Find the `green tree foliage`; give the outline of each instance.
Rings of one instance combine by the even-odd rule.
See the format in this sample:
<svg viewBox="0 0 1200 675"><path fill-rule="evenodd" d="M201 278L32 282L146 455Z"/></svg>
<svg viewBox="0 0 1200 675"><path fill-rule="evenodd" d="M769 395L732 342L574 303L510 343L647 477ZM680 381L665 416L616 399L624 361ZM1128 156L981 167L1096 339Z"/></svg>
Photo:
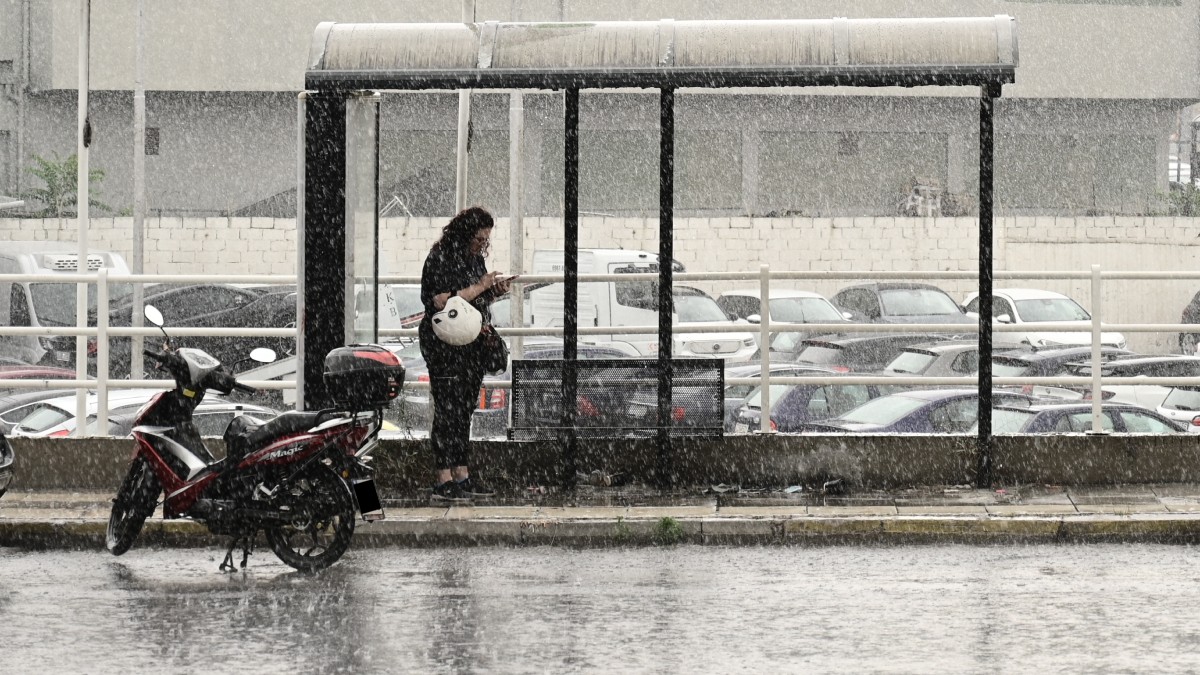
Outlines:
<svg viewBox="0 0 1200 675"><path fill-rule="evenodd" d="M36 214L41 217L56 217L73 216L77 214L77 184L78 162L77 155L73 154L61 160L56 152L50 161L36 154L32 157L37 164L26 170L44 182L44 187L28 189L20 196L26 200L35 200L43 205L43 209ZM110 207L98 200L99 191L95 187L104 180L105 172L99 169L90 169L89 174L89 205L110 212Z"/></svg>

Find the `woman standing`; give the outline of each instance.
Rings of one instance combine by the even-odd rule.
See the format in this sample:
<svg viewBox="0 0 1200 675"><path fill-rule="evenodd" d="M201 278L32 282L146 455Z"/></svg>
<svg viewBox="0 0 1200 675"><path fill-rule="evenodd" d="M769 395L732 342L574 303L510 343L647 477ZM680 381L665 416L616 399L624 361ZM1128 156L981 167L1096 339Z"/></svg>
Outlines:
<svg viewBox="0 0 1200 675"><path fill-rule="evenodd" d="M472 414L477 402L485 370L477 355L479 340L463 346L454 346L438 338L433 328L432 316L444 308L451 297L457 296L468 302L482 314L485 324L490 322L489 304L509 290L509 280L499 280L497 271L487 272L485 264L494 223L491 213L480 207L471 207L460 212L443 228L441 237L431 248L423 267L420 294L426 311L419 328L420 348L428 366L434 410L431 436L435 465L434 501L450 501L493 495L493 491L469 474L468 447Z"/></svg>

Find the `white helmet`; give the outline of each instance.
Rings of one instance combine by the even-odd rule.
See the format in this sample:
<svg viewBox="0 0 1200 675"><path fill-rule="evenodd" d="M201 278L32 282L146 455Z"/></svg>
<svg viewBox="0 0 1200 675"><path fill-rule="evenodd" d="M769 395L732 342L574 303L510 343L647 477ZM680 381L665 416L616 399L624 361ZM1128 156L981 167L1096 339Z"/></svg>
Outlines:
<svg viewBox="0 0 1200 675"><path fill-rule="evenodd" d="M479 336L482 326L482 314L468 302L456 295L449 298L443 310L433 315L432 324L434 332L442 341L455 346L463 346L471 343Z"/></svg>

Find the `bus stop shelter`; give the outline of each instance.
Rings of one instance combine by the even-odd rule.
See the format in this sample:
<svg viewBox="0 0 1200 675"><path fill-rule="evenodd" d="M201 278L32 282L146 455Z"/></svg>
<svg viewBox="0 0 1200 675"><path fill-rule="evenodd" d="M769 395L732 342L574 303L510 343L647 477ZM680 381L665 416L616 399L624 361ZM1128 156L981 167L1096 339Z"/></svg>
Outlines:
<svg viewBox="0 0 1200 675"><path fill-rule="evenodd" d="M880 87L979 87L979 409L989 409L991 397L994 100L1001 96L1001 85L1014 82L1018 56L1015 18L999 17L783 20L581 22L563 23L458 23L320 24L313 33L299 114L301 140L299 233L301 280L299 400L304 408L319 408L326 399L321 377L324 355L354 336L356 280L377 278L379 91L536 89L564 91L564 301L562 401L576 401L579 187L579 94L582 89L645 88L660 91L659 261L673 260L674 170L674 111L676 91L681 88ZM671 441L668 425L672 386L673 265L661 264L658 271L658 483L670 483ZM564 484L570 486L575 474L574 405L562 405ZM978 482L990 483L991 419L987 414L978 416Z"/></svg>

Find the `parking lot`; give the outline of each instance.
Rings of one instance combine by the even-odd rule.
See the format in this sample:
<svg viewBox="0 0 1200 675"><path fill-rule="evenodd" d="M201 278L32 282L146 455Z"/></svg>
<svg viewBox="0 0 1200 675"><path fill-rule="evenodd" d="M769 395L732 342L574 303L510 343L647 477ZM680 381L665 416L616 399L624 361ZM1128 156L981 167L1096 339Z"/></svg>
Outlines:
<svg viewBox="0 0 1200 675"><path fill-rule="evenodd" d="M719 405L722 433L887 433L973 433L978 415L974 381L979 372L977 294L956 298L933 282L848 283L831 297L790 287L773 290L769 298L772 328L765 346L761 337L764 306L759 289L737 282L723 282L729 289L711 294L686 286L688 316L725 319L732 327L745 326L737 352L707 351L725 360L725 386L719 396L678 396L669 413L676 431L692 427ZM1005 381L993 390L995 433L1069 433L1076 432L1183 433L1200 430L1200 360L1193 351L1194 333L1178 332L1176 353L1139 353L1129 348L1129 336L1111 329L1100 332L1103 386L1098 418L1092 409L1092 317L1082 302L1059 292L1014 285L994 289L992 377ZM295 288L285 284L168 283L146 288L146 302L163 306L174 345L206 349L246 380L294 381L294 339L201 335L206 328L295 329ZM427 371L412 332L421 315L416 285L408 283L385 285L373 309L383 343L399 355L407 371L403 395L389 408L386 436L419 439L428 433L432 417ZM0 419L11 434L68 434L76 427L70 406L50 404L62 389L10 389L0 400ZM577 403L576 418L621 437L657 414L652 405L631 422L632 408L612 401L655 400L652 390L640 395L625 378L606 383L601 373ZM471 427L474 438L505 438L512 424L511 370L486 377ZM577 356L584 361L647 359L636 346L647 339L614 326L612 335L583 334ZM54 348L35 365L10 357L11 377L74 378L71 348ZM268 418L294 405L294 392L281 383L254 397L233 397L231 409ZM561 359L560 323L527 315L524 327L547 326L547 335L522 337L524 360ZM121 406L136 410L139 395L130 391L109 402L109 424L98 423L95 396L90 394L89 433L123 433ZM612 282L593 284L588 297L611 295L613 317L625 301L641 307L654 293L652 284L641 291ZM129 338L116 338L107 344L111 377L128 378ZM690 324L684 316L676 356L700 358L697 335L707 323ZM771 359L770 419L762 420L761 359ZM127 294L109 308L109 326L129 326L131 310ZM261 367L244 357L253 346L273 346L280 360ZM1179 311L1181 324L1200 322L1200 296ZM1041 421L1017 424L1032 417L1013 408L1036 409ZM554 284L540 284L528 298L553 290ZM1168 378L1169 384L1136 382L1137 378ZM944 393L954 388L965 391L957 398ZM1015 378L1041 378L1029 382L1007 383ZM889 379L864 383L870 375Z"/></svg>

